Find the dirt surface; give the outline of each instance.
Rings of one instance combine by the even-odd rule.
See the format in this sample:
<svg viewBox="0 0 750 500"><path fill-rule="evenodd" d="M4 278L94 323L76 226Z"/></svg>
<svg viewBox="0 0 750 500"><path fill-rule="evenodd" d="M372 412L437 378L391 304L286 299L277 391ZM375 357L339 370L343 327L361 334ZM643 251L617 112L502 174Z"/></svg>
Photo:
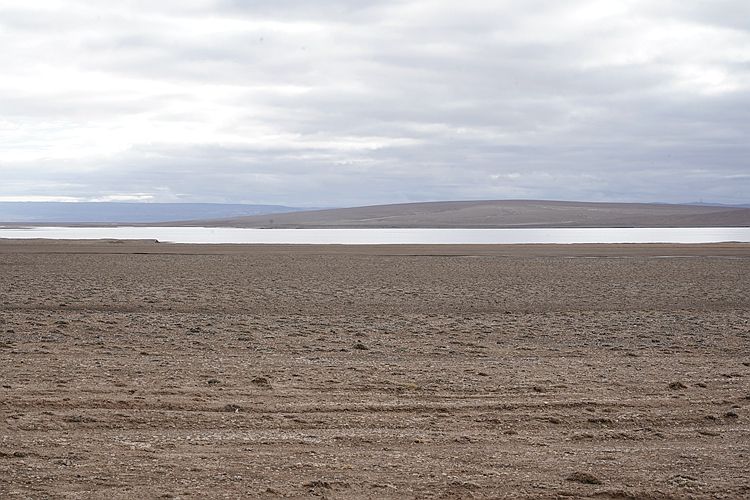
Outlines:
<svg viewBox="0 0 750 500"><path fill-rule="evenodd" d="M750 493L750 245L570 245L407 247L169 245L150 243L0 241L0 498L306 497L349 498L561 498L742 498Z"/></svg>

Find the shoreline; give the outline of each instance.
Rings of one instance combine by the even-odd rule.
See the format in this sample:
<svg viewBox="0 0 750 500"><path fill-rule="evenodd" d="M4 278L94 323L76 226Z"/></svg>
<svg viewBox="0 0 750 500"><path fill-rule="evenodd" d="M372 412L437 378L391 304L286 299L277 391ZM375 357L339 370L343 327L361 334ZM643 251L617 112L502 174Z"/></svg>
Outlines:
<svg viewBox="0 0 750 500"><path fill-rule="evenodd" d="M288 230L353 229L357 230L370 229L378 230L399 229L409 230L432 229L469 230L484 229L650 229L669 229L688 228L692 229L709 228L750 228L750 224L745 223L708 225L704 224L693 225L677 224L633 224L615 223L611 224L553 223L527 223L505 224L466 224L457 226L448 224L420 225L384 225L380 226L351 224L331 225L322 224L273 226L261 225L254 226L242 225L193 223L187 221L168 221L166 222L132 223L62 223L0 222L0 229L70 228L186 228L229 229Z"/></svg>
<svg viewBox="0 0 750 500"><path fill-rule="evenodd" d="M707 257L715 256L750 257L750 243L738 242L708 243L563 243L499 244L294 244L228 243L173 243L154 240L82 239L78 240L56 239L0 239L0 254L29 252L38 253L159 254L191 255L196 254L211 255L256 253L269 254L349 254L399 256L526 256L626 256L649 257L682 256Z"/></svg>

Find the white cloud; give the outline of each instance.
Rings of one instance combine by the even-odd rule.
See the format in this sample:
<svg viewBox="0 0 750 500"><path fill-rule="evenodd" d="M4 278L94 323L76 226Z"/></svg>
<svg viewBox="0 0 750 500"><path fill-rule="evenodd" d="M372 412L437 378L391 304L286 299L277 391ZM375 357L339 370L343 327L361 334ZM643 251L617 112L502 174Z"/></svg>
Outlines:
<svg viewBox="0 0 750 500"><path fill-rule="evenodd" d="M118 194L101 196L89 199L88 201L99 202L146 202L154 200L154 195L150 194L139 194L135 194L117 195Z"/></svg>
<svg viewBox="0 0 750 500"><path fill-rule="evenodd" d="M0 202L77 202L84 201L80 198L67 196L44 196L24 195L19 196L0 196Z"/></svg>

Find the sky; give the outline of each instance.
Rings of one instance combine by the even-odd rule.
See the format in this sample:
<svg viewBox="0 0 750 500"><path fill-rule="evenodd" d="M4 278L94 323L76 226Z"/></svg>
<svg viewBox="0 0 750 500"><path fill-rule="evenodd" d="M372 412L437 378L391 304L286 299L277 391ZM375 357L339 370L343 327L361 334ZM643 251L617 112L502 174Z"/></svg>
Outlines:
<svg viewBox="0 0 750 500"><path fill-rule="evenodd" d="M746 0L523 0L380 0L119 0L0 0L0 200L195 202L261 203L328 207L439 200L506 199L550 199L592 201L750 203L750 3Z"/></svg>

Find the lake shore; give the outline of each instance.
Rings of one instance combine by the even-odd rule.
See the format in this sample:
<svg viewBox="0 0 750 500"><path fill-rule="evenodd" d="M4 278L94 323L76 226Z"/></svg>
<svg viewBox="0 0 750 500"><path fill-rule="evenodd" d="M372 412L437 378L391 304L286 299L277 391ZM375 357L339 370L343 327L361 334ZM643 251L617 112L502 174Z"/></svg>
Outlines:
<svg viewBox="0 0 750 500"><path fill-rule="evenodd" d="M750 244L663 245L192 245L134 241L69 241L0 240L0 405L5 426L0 444L0 496L112 497L209 496L368 498L597 496L603 498L743 497L750 493L750 355Z"/></svg>
<svg viewBox="0 0 750 500"><path fill-rule="evenodd" d="M676 244L660 243L636 244L599 243L587 244L546 244L416 245L403 244L387 245L241 244L197 244L163 243L153 240L61 240L39 239L0 239L0 253L44 253L141 254L207 255L306 255L325 254L329 255L416 256L457 256L572 257L661 257L665 256L720 257L750 257L750 243L735 243Z"/></svg>
<svg viewBox="0 0 750 500"><path fill-rule="evenodd" d="M148 241L185 244L294 245L516 245L533 244L703 244L729 242L740 243L750 243L750 228L746 227L602 228L525 228L521 229L417 228L385 228L355 229L351 228L303 229L280 229L152 226L146 227L123 226L113 227L57 227L18 228L0 228L0 239L112 241Z"/></svg>

